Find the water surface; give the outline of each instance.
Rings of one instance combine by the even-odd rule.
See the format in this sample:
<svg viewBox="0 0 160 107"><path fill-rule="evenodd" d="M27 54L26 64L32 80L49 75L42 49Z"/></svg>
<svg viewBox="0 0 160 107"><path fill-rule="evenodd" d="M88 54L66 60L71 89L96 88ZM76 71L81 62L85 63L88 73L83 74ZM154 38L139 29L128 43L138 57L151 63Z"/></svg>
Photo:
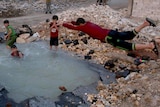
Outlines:
<svg viewBox="0 0 160 107"><path fill-rule="evenodd" d="M1 44L0 49L0 84L4 86L9 92L8 96L13 99L17 102L19 102L31 97L36 96L43 96L53 98L61 94L61 91L57 88L62 85L63 85L70 91L74 90L77 87L81 85L88 85L98 80L100 78L99 77L96 72L95 72L88 68L88 64L82 61L81 61L74 57L61 50L57 52L53 51L55 50L50 51L49 48L48 43L44 42L33 42L35 43L25 44L16 44L20 51L21 50L24 54L24 58L20 59L18 58L14 58L10 56L10 51L6 49L4 44Z"/></svg>

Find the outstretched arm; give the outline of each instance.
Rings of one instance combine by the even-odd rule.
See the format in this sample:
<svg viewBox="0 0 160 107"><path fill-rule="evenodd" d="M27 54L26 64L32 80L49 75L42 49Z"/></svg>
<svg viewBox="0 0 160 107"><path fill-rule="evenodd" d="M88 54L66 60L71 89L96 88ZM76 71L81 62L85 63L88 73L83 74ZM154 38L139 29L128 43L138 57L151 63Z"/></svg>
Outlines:
<svg viewBox="0 0 160 107"><path fill-rule="evenodd" d="M73 22L69 22L63 23L63 26L70 29L76 30L80 30L80 26L74 25L76 24L72 21Z"/></svg>

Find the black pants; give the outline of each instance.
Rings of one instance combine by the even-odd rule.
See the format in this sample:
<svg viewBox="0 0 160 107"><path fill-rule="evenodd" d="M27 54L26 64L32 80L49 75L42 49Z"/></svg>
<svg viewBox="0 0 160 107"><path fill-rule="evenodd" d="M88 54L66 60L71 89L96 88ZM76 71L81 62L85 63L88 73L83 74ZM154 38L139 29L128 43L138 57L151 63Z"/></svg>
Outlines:
<svg viewBox="0 0 160 107"><path fill-rule="evenodd" d="M97 4L99 2L100 5L102 2L102 0L97 0Z"/></svg>
<svg viewBox="0 0 160 107"><path fill-rule="evenodd" d="M106 42L107 42L115 47L125 50L126 50L130 51L135 50L135 44L134 43L130 43L124 40L131 40L136 36L137 32L135 30L131 31L119 32L112 30L111 30L106 38Z"/></svg>

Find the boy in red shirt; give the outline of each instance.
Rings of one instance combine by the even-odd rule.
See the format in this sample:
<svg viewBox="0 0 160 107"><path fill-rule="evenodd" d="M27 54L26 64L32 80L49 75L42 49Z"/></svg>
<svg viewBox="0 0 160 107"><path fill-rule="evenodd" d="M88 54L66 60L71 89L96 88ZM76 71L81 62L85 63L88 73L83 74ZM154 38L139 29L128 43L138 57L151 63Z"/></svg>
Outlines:
<svg viewBox="0 0 160 107"><path fill-rule="evenodd" d="M55 50L59 49L58 48L58 31L59 33L58 29L59 25L57 24L58 18L57 14L56 16L55 14L52 18L52 22L50 24L50 49L51 51L53 44L55 46Z"/></svg>
<svg viewBox="0 0 160 107"><path fill-rule="evenodd" d="M157 39L155 43L155 40L154 40L149 43L145 44L130 43L125 40L132 40L138 33L139 32L144 28L148 26L152 26L155 27L156 25L154 21L148 18L147 17L145 22L144 20L144 23L134 29L135 30L129 31L119 32L115 30L106 29L102 28L99 26L91 22L87 21L87 22L82 18L78 18L76 22L72 21L73 22L63 23L63 26L69 28L69 29L78 30L83 32L87 34L92 37L92 38L97 39L103 42L107 42L115 47L125 50L130 51L146 49L152 49L158 57L158 51L156 43L157 41L158 43Z"/></svg>

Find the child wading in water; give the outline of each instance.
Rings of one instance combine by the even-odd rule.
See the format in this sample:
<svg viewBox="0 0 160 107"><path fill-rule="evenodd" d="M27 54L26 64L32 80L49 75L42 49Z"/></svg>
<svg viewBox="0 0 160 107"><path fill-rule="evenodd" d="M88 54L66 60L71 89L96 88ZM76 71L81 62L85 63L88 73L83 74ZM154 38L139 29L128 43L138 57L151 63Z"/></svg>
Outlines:
<svg viewBox="0 0 160 107"><path fill-rule="evenodd" d="M23 53L17 49L16 45L12 45L11 48L11 56L16 57L22 58L23 57Z"/></svg>
<svg viewBox="0 0 160 107"><path fill-rule="evenodd" d="M58 48L58 31L59 33L58 28L59 26L57 22L58 21L58 17L59 16L55 15L52 17L52 22L50 24L50 50L52 50L52 49L53 44L55 47L56 52Z"/></svg>

